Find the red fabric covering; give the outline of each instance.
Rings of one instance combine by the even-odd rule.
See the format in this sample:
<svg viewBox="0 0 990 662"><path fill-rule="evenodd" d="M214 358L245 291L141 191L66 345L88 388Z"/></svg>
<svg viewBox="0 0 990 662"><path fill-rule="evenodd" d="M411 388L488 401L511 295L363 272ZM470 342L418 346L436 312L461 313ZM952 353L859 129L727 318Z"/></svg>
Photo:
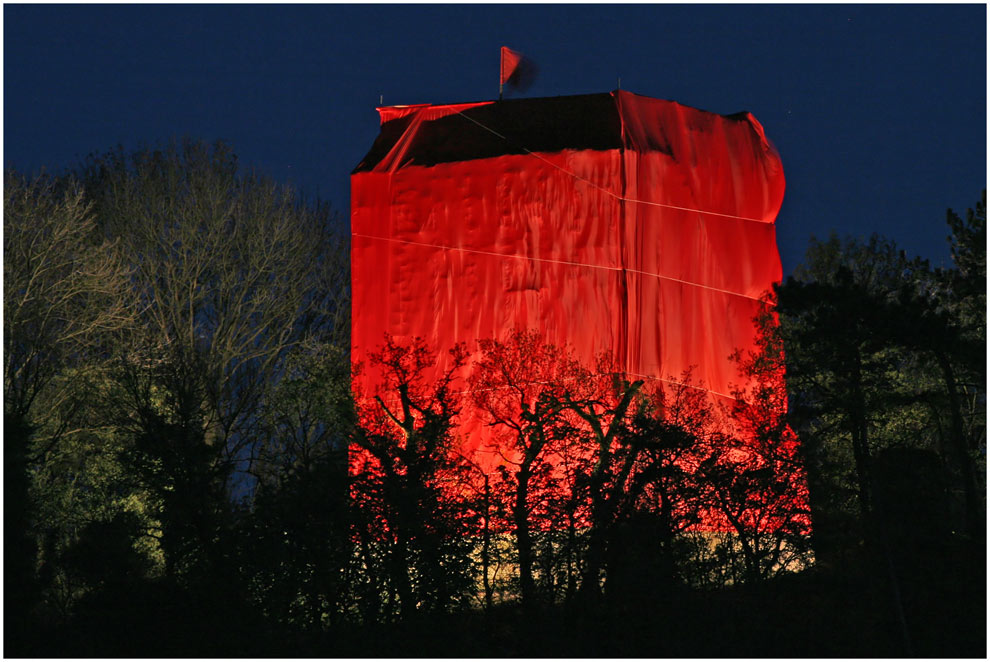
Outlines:
<svg viewBox="0 0 990 662"><path fill-rule="evenodd" d="M743 383L729 357L737 348L752 349L759 299L782 274L773 225L786 186L780 159L752 114L723 116L618 90L608 95L468 104L381 108L382 135L352 177L352 361L362 363L388 332L399 340L422 336L442 356L457 341L477 352L477 338L503 337L511 328L538 329L553 343L570 346L589 364L601 350L611 350L630 374L677 381L687 368L719 400ZM468 450L484 446L485 428L467 412L462 427ZM371 395L380 376L366 368L354 386ZM496 456L483 453L476 458L484 466L493 466Z"/></svg>

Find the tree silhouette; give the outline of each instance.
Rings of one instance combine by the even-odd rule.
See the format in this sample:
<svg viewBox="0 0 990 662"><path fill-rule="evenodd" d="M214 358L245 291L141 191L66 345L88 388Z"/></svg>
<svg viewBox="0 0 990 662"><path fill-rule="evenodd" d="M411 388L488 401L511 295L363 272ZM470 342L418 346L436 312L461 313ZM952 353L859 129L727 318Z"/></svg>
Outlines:
<svg viewBox="0 0 990 662"><path fill-rule="evenodd" d="M521 600L526 609L533 609L538 601L534 577L534 553L533 528L542 525L533 518L545 518L548 501L563 502L567 496L560 493L560 475L554 477L551 456L561 455L577 423L566 414L570 392L582 387L587 381L587 371L564 350L543 341L536 331L516 331L503 340L485 339L478 341L483 357L476 362L470 381L472 398L476 406L487 415L487 422L493 429L494 443L504 462L499 470L503 479L511 485L513 493L510 509L518 556Z"/></svg>
<svg viewBox="0 0 990 662"><path fill-rule="evenodd" d="M351 465L355 506L360 512L359 534L363 545L383 546L386 608L397 595L400 616L408 619L418 611L443 612L464 599L471 584L473 568L470 558L463 479L467 470L454 448L453 426L461 402L453 388L456 375L466 362L467 354L462 345L450 349L448 367L433 381L425 375L437 365L435 355L421 339L413 339L407 346L386 335L383 347L369 356L371 367L379 370L383 381L373 400L366 394L357 394L359 425L354 432ZM375 564L370 554L365 555L365 564Z"/></svg>
<svg viewBox="0 0 990 662"><path fill-rule="evenodd" d="M782 571L805 567L811 562L806 538L810 532L807 483L798 438L787 422L787 395L784 382L785 360L783 341L778 331L777 315L768 305L755 319L757 351L735 352L734 358L744 385L733 389L734 402L729 412L729 428L699 467L709 501L731 527L741 548L746 578L751 581L767 578Z"/></svg>
<svg viewBox="0 0 990 662"><path fill-rule="evenodd" d="M321 343L309 343L288 361L286 372L263 408L261 438L251 471L257 480L238 534L250 542L242 548L241 564L246 569L254 600L274 620L283 626L317 630L343 621L350 606L353 565L348 497L347 448L356 421L350 389L351 370L348 358L339 348Z"/></svg>
<svg viewBox="0 0 990 662"><path fill-rule="evenodd" d="M627 427L643 381L628 382L610 355L601 355L593 372L583 380L582 392L563 393L566 407L584 422L581 432L586 435L589 446L588 468L580 480L589 501L586 561L582 589L587 599L595 601L600 597L602 572L608 573L607 553L610 547L615 551L615 545L610 545L617 522L622 514L620 507L624 496L635 498L636 494L626 495L631 474L639 457L632 445L620 449L622 441L628 440Z"/></svg>

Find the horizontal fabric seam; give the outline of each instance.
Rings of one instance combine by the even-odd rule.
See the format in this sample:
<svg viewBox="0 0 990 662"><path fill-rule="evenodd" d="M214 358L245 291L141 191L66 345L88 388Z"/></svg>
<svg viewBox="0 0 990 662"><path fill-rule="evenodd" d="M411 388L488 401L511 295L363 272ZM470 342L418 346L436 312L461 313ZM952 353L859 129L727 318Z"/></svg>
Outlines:
<svg viewBox="0 0 990 662"><path fill-rule="evenodd" d="M628 268L624 269L593 264L547 258L543 258L514 254L508 254L474 249L453 247L395 238L384 237L352 232L352 236L371 239L446 250L487 255L498 257L520 259L596 269L631 272L646 276L680 283L761 302L768 303L765 299L702 284L644 271Z"/></svg>

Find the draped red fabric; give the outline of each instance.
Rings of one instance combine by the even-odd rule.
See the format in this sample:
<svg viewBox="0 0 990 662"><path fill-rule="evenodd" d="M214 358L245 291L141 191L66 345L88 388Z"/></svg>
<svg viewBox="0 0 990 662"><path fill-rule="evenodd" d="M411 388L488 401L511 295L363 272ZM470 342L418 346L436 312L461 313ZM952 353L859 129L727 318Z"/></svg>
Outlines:
<svg viewBox="0 0 990 662"><path fill-rule="evenodd" d="M720 115L619 90L610 94L451 105L430 105L380 109L383 128L373 147L352 175L352 360L367 366L354 383L363 393L373 393L379 377L365 359L387 332L400 340L422 337L441 355L456 342L464 342L478 356L478 338L501 338L514 329L539 329L550 342L573 347L577 357L591 364L599 351L610 350L629 374L676 382L687 369L714 401L728 402L734 387L746 386L729 357L736 349L755 350L753 321L765 292L782 277L774 224L786 186L780 158L752 114ZM486 427L469 410L462 415L464 446L484 468L500 460L485 447Z"/></svg>

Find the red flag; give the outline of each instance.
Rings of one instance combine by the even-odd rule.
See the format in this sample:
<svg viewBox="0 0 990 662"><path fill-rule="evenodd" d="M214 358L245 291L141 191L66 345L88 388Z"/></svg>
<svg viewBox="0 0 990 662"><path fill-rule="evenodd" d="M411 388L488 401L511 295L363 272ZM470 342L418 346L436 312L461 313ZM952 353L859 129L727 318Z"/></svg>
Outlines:
<svg viewBox="0 0 990 662"><path fill-rule="evenodd" d="M503 46L501 47L499 100L502 98L503 87L507 83L511 88L524 93L535 79L538 70L535 63L529 58L520 53Z"/></svg>
<svg viewBox="0 0 990 662"><path fill-rule="evenodd" d="M522 54L503 46L501 49L500 72L500 85L502 85L512 77L523 58Z"/></svg>

